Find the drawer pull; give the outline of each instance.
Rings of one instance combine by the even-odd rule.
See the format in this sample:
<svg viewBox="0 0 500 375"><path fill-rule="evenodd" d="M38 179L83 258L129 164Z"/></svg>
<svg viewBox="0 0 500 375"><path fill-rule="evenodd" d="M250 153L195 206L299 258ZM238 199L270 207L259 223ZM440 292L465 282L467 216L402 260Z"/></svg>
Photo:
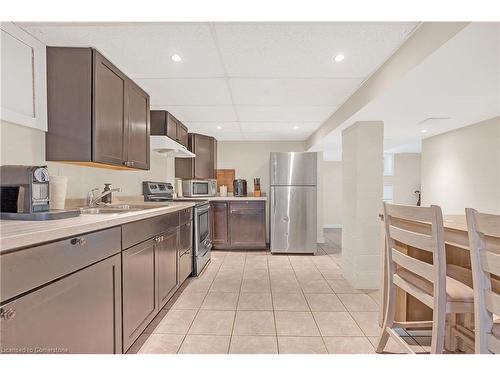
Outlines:
<svg viewBox="0 0 500 375"><path fill-rule="evenodd" d="M3 320L9 320L14 318L16 314L16 312L13 308L5 309L0 308L0 319Z"/></svg>
<svg viewBox="0 0 500 375"><path fill-rule="evenodd" d="M87 241L86 241L85 237L77 237L79 238L75 238L71 239L70 243L73 245L79 245L81 246L86 245Z"/></svg>

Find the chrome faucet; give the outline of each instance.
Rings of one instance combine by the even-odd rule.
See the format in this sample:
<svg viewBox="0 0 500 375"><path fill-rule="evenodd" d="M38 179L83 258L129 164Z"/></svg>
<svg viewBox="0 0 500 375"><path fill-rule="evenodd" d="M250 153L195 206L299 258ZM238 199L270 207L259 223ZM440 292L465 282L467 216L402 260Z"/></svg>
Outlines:
<svg viewBox="0 0 500 375"><path fill-rule="evenodd" d="M108 190L106 190L96 195L95 192L99 191L99 188L95 188L88 192L87 197L87 203L88 207L95 207L99 204L103 197L104 197L114 192L120 192L120 188L115 188Z"/></svg>

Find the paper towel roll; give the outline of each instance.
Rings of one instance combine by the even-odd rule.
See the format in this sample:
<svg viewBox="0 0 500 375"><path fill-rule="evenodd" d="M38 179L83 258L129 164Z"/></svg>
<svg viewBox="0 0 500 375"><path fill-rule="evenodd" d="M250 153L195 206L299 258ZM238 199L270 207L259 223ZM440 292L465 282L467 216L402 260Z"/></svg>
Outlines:
<svg viewBox="0 0 500 375"><path fill-rule="evenodd" d="M68 177L64 176L49 176L49 205L50 209L64 209L65 207L66 194L67 190Z"/></svg>

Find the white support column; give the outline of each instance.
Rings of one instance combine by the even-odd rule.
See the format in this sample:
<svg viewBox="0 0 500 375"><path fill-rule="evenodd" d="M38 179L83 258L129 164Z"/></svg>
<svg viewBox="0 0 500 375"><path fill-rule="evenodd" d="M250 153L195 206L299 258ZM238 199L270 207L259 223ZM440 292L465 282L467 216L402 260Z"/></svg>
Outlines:
<svg viewBox="0 0 500 375"><path fill-rule="evenodd" d="M343 225L342 234L342 257L344 278L356 288L361 289L377 289L379 285L379 259L380 229L378 216L382 210L383 182L383 142L384 124L380 121L363 121L354 124L342 132L342 145L343 201L342 208L343 214L342 221Z"/></svg>

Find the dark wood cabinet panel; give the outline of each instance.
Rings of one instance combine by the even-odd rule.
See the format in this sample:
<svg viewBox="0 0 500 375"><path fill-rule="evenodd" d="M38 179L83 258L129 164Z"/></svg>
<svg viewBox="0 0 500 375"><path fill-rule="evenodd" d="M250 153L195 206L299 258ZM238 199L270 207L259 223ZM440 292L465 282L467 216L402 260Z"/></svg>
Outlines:
<svg viewBox="0 0 500 375"><path fill-rule="evenodd" d="M193 262L193 251L192 247L193 241L193 233L192 222L191 217L188 221L181 224L179 232L179 284L182 284L192 272Z"/></svg>
<svg viewBox="0 0 500 375"><path fill-rule="evenodd" d="M210 203L211 219L211 229L212 243L214 247L219 246L223 247L229 245L228 213L229 206L228 202L214 202L216 201Z"/></svg>
<svg viewBox="0 0 500 375"><path fill-rule="evenodd" d="M93 56L91 48L47 48L46 54L47 64L47 103L48 133L46 133L46 160L83 161L92 161L92 76ZM78 124L78 126L70 126L70 124Z"/></svg>
<svg viewBox="0 0 500 375"><path fill-rule="evenodd" d="M192 221L189 221L180 226L179 241L179 251L182 253L187 251L192 248Z"/></svg>
<svg viewBox="0 0 500 375"><path fill-rule="evenodd" d="M122 165L125 158L125 135L126 127L125 108L127 78L106 59L98 53L94 53L94 84L93 103L94 107L93 136L93 158L95 162L100 162L109 164Z"/></svg>
<svg viewBox="0 0 500 375"><path fill-rule="evenodd" d="M166 129L166 119L167 113L166 111L156 110L151 110L150 113L150 121L151 125L150 127L151 135L163 135L167 134Z"/></svg>
<svg viewBox="0 0 500 375"><path fill-rule="evenodd" d="M266 234L265 201L214 201L210 203L212 214L211 218L212 238L213 247L216 249L239 249L243 248L254 249L266 249L266 242L265 238Z"/></svg>
<svg viewBox="0 0 500 375"><path fill-rule="evenodd" d="M265 247L265 215L263 210L259 208L236 208L230 207L230 233L231 245L235 247L246 247L250 248L259 247Z"/></svg>
<svg viewBox="0 0 500 375"><path fill-rule="evenodd" d="M156 295L155 243L153 238L130 248L122 252L122 282L123 304L123 342L125 352L139 336L156 314L158 307Z"/></svg>
<svg viewBox="0 0 500 375"><path fill-rule="evenodd" d="M205 179L209 178L213 178L213 164L214 160L213 155L213 144L212 137L197 134L194 139L194 150L196 150L195 154L197 155L194 168L195 178Z"/></svg>
<svg viewBox="0 0 500 375"><path fill-rule="evenodd" d="M162 307L168 300L178 283L178 227L176 227L172 230L155 238L156 243L156 247L158 267L158 306Z"/></svg>
<svg viewBox="0 0 500 375"><path fill-rule="evenodd" d="M46 155L47 161L60 161L92 165L96 163L115 168L129 168L149 169L149 96L98 51L90 48L47 47L48 125Z"/></svg>
<svg viewBox="0 0 500 375"><path fill-rule="evenodd" d="M169 112L161 110L155 110L151 112L151 135L165 135L179 143L188 148L188 130L186 126L185 126Z"/></svg>
<svg viewBox="0 0 500 375"><path fill-rule="evenodd" d="M121 314L121 255L113 256L22 296L2 306L3 311L15 311L15 318L2 320L1 326L2 332L0 346L7 354L9 349L61 348L72 354L117 354L122 352L121 339L122 335Z"/></svg>
<svg viewBox="0 0 500 375"><path fill-rule="evenodd" d="M128 99L128 123L126 139L128 143L126 148L127 152L126 159L130 166L136 168L145 169L149 169L150 147L149 137L150 135L150 129L148 125L150 123L149 96L139 87L129 80Z"/></svg>
<svg viewBox="0 0 500 375"><path fill-rule="evenodd" d="M186 127L180 123L179 124L177 128L177 138L178 142L186 147L188 147L188 128Z"/></svg>
<svg viewBox="0 0 500 375"><path fill-rule="evenodd" d="M166 118L166 135L171 138L177 141L177 131L178 123L174 116L168 112L167 111Z"/></svg>
<svg viewBox="0 0 500 375"><path fill-rule="evenodd" d="M189 133L188 136L188 149L192 152L196 154L196 157L191 159L187 158L175 158L175 176L179 178L188 179L216 179L217 160L216 156L217 150L217 142L215 138L201 134Z"/></svg>

